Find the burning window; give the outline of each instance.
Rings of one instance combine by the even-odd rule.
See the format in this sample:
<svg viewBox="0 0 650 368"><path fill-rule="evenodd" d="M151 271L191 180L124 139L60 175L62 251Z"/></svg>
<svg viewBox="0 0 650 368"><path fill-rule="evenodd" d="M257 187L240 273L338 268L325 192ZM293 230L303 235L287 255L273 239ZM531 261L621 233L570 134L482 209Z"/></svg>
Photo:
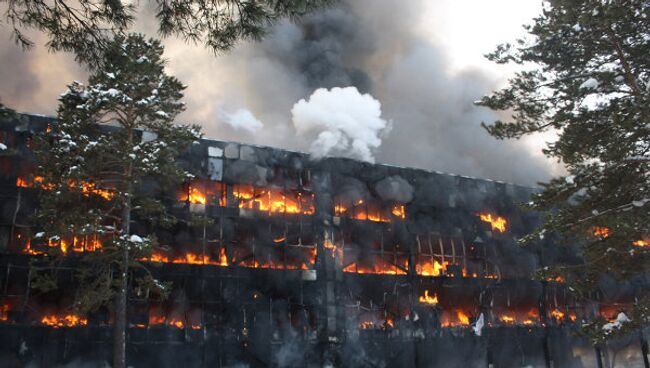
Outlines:
<svg viewBox="0 0 650 368"><path fill-rule="evenodd" d="M315 244L289 243L286 242L286 234L277 239L272 238L276 235L265 232L256 232L255 227L259 225L252 222L251 227L246 226L247 224L240 222L237 232L239 236L232 247L232 264L240 267L270 269L291 270L302 270L313 269L316 261L316 255L317 249ZM294 238L290 234L289 238Z"/></svg>
<svg viewBox="0 0 650 368"><path fill-rule="evenodd" d="M401 246L391 233L382 229L369 233L360 229L355 229L350 234L336 241L334 249L343 249L343 271L348 273L405 275L408 271L408 256L407 249Z"/></svg>
<svg viewBox="0 0 650 368"><path fill-rule="evenodd" d="M379 329L384 330L394 328L395 324L394 317L384 311L363 311L358 314L357 319L357 327L362 330Z"/></svg>
<svg viewBox="0 0 650 368"><path fill-rule="evenodd" d="M47 314L41 317L40 322L41 324L55 328L68 327L77 327L86 326L88 322L87 318L73 313L64 313L60 314Z"/></svg>
<svg viewBox="0 0 650 368"><path fill-rule="evenodd" d="M57 249L64 255L71 252L78 253L99 251L103 248L102 241L97 234L80 235L76 235L63 239L53 237L46 240L38 238L36 239L26 237L20 233L17 233L15 243L19 247L23 253L31 255L37 255L46 254L48 250Z"/></svg>
<svg viewBox="0 0 650 368"><path fill-rule="evenodd" d="M304 192L293 190L285 190L273 188L261 188L243 184L235 184L233 187L233 194L238 208L255 210L263 212L274 213L300 214L311 215L315 214L314 197L313 193Z"/></svg>
<svg viewBox="0 0 650 368"><path fill-rule="evenodd" d="M200 309L180 306L169 302L168 305L152 305L149 311L148 320L148 326L151 327L166 326L181 329L190 328L188 329L198 330L202 328L201 317L201 313ZM141 323L133 324L132 327L146 327Z"/></svg>
<svg viewBox="0 0 650 368"><path fill-rule="evenodd" d="M219 248L217 255L211 255L201 252L184 251L174 252L177 254L171 256L167 253L159 250L153 252L150 257L140 259L140 261L162 263L185 264L210 265L217 266L228 266L229 263L226 254L225 248Z"/></svg>
<svg viewBox="0 0 650 368"><path fill-rule="evenodd" d="M202 179L195 179L185 184L177 199L180 201L186 201L192 204L217 205L222 207L226 207L226 186L224 183Z"/></svg>
<svg viewBox="0 0 650 368"><path fill-rule="evenodd" d="M94 183L85 181L79 183L73 180L69 180L67 183L68 188L73 189L78 189L84 196L89 197L91 194L96 195L106 200L110 200L114 198L115 194L113 190L101 188ZM17 177L16 184L17 187L28 188L39 188L45 190L51 190L55 188L55 185L51 183L44 183L44 178L41 176L35 176L31 177L25 176Z"/></svg>
<svg viewBox="0 0 650 368"><path fill-rule="evenodd" d="M504 217L498 216L488 212L484 212L479 214L480 220L484 222L489 223L493 232L496 230L500 233L504 233L507 228L507 221Z"/></svg>
<svg viewBox="0 0 650 368"><path fill-rule="evenodd" d="M497 289L494 294L493 305L494 322L498 324L507 325L523 325L528 326L537 325L540 323L539 306L539 301L542 296L542 289L537 287L529 287L525 289Z"/></svg>
<svg viewBox="0 0 650 368"><path fill-rule="evenodd" d="M416 238L417 248L416 267L416 273L423 276L451 276L497 278L498 272L495 266L488 262L486 255L477 253L478 246L473 244L468 247L462 238L458 237L443 238L439 234L434 232L427 235L418 235Z"/></svg>
<svg viewBox="0 0 650 368"><path fill-rule="evenodd" d="M436 233L431 233L425 236L420 235L416 237L417 245L417 254L416 273L420 275L428 276L460 275L462 271L466 269L466 265L465 248L462 239L444 239Z"/></svg>
<svg viewBox="0 0 650 368"><path fill-rule="evenodd" d="M404 204L395 204L383 205L378 202L379 201L358 199L359 200L351 200L340 195L335 201L334 208L334 216L345 217L363 221L384 222L389 222L395 219L402 220L406 217Z"/></svg>

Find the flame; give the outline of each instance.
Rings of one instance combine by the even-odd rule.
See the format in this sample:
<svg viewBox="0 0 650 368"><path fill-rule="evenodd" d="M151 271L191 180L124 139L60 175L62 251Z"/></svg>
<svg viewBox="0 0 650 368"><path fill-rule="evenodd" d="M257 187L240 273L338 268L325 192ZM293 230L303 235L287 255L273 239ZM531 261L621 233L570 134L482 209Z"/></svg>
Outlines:
<svg viewBox="0 0 650 368"><path fill-rule="evenodd" d="M277 262L271 259L265 259L249 257L237 262L238 266L249 268L267 269L286 270L308 270L312 268L316 261L317 253L317 247L305 247L302 249L309 252L309 259L307 262L293 261L287 260L284 262Z"/></svg>
<svg viewBox="0 0 650 368"><path fill-rule="evenodd" d="M263 212L312 215L316 212L313 202L314 197L313 193L306 193L291 191L289 196L285 191L269 188L265 189L255 188L249 185L236 185L233 189L233 195L237 201L239 208L250 209L256 209Z"/></svg>
<svg viewBox="0 0 650 368"><path fill-rule="evenodd" d="M367 329L374 328L375 324L371 321L363 321L359 323L359 328L362 329Z"/></svg>
<svg viewBox="0 0 650 368"><path fill-rule="evenodd" d="M174 257L170 257L160 252L154 252L148 257L138 259L138 261L164 263L202 265L208 265L225 267L231 264L228 259L225 248L220 248L219 253L218 260L214 260L209 256L196 253L188 252L179 256ZM238 266L250 268L271 269L300 270L307 270L316 263L316 259L317 251L316 247L309 247L309 261L300 263L277 263L269 260L260 262L260 260L251 258L237 262Z"/></svg>
<svg viewBox="0 0 650 368"><path fill-rule="evenodd" d="M397 266L389 263L378 257L375 257L376 262L372 266L368 265L362 265L355 262L351 263L343 268L343 272L351 273L366 274L378 274L401 275L405 275L408 273L403 270L408 269L408 262L406 259L404 262L404 269Z"/></svg>
<svg viewBox="0 0 650 368"><path fill-rule="evenodd" d="M51 248L58 248L65 255L71 250L78 253L87 252L92 252L101 250L103 246L101 241L94 235L89 236L73 236L71 240L61 239L58 240L53 238L48 239L47 246ZM42 254L44 253L31 248L31 240L26 246L24 252L28 254Z"/></svg>
<svg viewBox="0 0 650 368"><path fill-rule="evenodd" d="M546 281L560 283L565 283L565 278L559 275L555 277L549 277L545 278Z"/></svg>
<svg viewBox="0 0 650 368"><path fill-rule="evenodd" d="M395 205L391 210L392 215L401 219L405 219L405 210L404 205Z"/></svg>
<svg viewBox="0 0 650 368"><path fill-rule="evenodd" d="M16 186L19 187L26 188L31 187L31 184L26 181L26 180L21 177L18 177L16 181Z"/></svg>
<svg viewBox="0 0 650 368"><path fill-rule="evenodd" d="M10 307L8 304L4 304L0 306L0 322L4 322L8 321L8 314Z"/></svg>
<svg viewBox="0 0 650 368"><path fill-rule="evenodd" d="M93 183L85 181L81 181L81 191L85 196L89 196L91 194L97 195L106 200L110 200L114 198L116 193L110 190L99 188ZM17 187L30 188L37 187L46 190L51 190L55 188L55 186L52 182L47 184L43 183L45 177L39 176L35 176L31 182L21 177L17 177L16 184ZM74 180L68 180L68 187L72 189L77 187L77 182Z"/></svg>
<svg viewBox="0 0 650 368"><path fill-rule="evenodd" d="M506 324L514 324L515 322L515 321L514 317L506 315L504 315L500 317L500 321Z"/></svg>
<svg viewBox="0 0 650 368"><path fill-rule="evenodd" d="M594 226L593 229L593 235L596 237L602 238L603 239L608 238L611 234L611 232L609 228L605 227Z"/></svg>
<svg viewBox="0 0 650 368"><path fill-rule="evenodd" d="M650 247L650 240L642 239L641 239L633 242L633 245L639 247Z"/></svg>
<svg viewBox="0 0 650 368"><path fill-rule="evenodd" d="M486 212L479 214L481 221L485 222L490 223L492 231L496 230L503 234L506 230L507 220L504 218L499 216L493 215L490 213Z"/></svg>
<svg viewBox="0 0 650 368"><path fill-rule="evenodd" d="M190 203L197 204L204 204L204 206L207 202L207 199L205 195L199 191L199 189L194 187L190 187L188 196L187 201L188 199Z"/></svg>
<svg viewBox="0 0 650 368"><path fill-rule="evenodd" d="M465 325L469 325L470 323L469 317L465 312L461 310L457 310L456 313L456 315L460 324Z"/></svg>
<svg viewBox="0 0 650 368"><path fill-rule="evenodd" d="M434 293L433 297L429 296L429 291L427 290L425 290L424 295L419 297L419 302L427 304L436 305L438 304L438 299L437 294Z"/></svg>
<svg viewBox="0 0 650 368"><path fill-rule="evenodd" d="M347 217L364 221L366 220L374 222L390 222L392 219L385 215L381 209L377 206L368 205L360 207L365 202L362 200L358 200L353 206L353 210L349 212L347 207L340 203L335 204L334 209L334 215L339 217L347 214ZM393 205L390 211L392 215L400 219L405 219L405 210L404 205Z"/></svg>
<svg viewBox="0 0 650 368"><path fill-rule="evenodd" d="M195 180L189 181L180 193L177 200L191 203L192 204L200 204L205 205L209 203L210 199L218 197L218 202L219 206L224 207L226 206L225 185L224 183L202 179L197 179Z"/></svg>
<svg viewBox="0 0 650 368"><path fill-rule="evenodd" d="M565 313L557 309L553 309L551 312L551 314L555 319L559 321L564 319L565 317Z"/></svg>
<svg viewBox="0 0 650 368"><path fill-rule="evenodd" d="M164 325L177 328L179 329L183 329L187 326L194 330L198 330L202 328L201 324L188 324L181 318L177 317L173 317L167 318L167 316L150 314L149 319L149 326L153 326ZM141 323L140 325L136 325L136 327L145 327Z"/></svg>
<svg viewBox="0 0 650 368"><path fill-rule="evenodd" d="M423 262L416 263L416 273L423 276L441 276L446 269L450 262L446 261L441 263L436 260L432 261L428 259Z"/></svg>
<svg viewBox="0 0 650 368"><path fill-rule="evenodd" d="M228 266L228 260L225 252L225 248L221 248L219 252L219 260L217 261L211 259L208 255L189 252L174 258L171 258L166 255L159 252L153 252L150 257L137 259L140 261L162 263L185 264L205 265L224 266Z"/></svg>
<svg viewBox="0 0 650 368"><path fill-rule="evenodd" d="M380 318L376 320L374 316L373 319L369 320L360 321L358 325L358 329L383 329L394 328L394 320L391 316L386 316L385 319Z"/></svg>
<svg viewBox="0 0 650 368"><path fill-rule="evenodd" d="M41 324L49 326L54 328L65 327L69 327L86 326L88 322L86 318L80 317L74 314L68 314L60 316L56 315L48 315L41 318Z"/></svg>
<svg viewBox="0 0 650 368"><path fill-rule="evenodd" d="M330 250L332 258L335 258L338 251L339 258L343 258L343 250L342 248L338 248L335 244L326 239L323 244L324 248Z"/></svg>
<svg viewBox="0 0 650 368"><path fill-rule="evenodd" d="M285 241L286 239L286 237L285 236L281 236L281 237L274 239L273 240L274 243L280 243Z"/></svg>

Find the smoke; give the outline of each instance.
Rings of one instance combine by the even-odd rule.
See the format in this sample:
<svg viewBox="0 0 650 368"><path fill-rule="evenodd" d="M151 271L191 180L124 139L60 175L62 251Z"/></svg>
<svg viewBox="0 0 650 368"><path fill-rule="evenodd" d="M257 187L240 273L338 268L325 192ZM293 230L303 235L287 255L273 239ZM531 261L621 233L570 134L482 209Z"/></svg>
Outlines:
<svg viewBox="0 0 650 368"><path fill-rule="evenodd" d="M309 150L311 154L317 158L325 156L342 156L355 158L365 161L374 162L373 151L381 145L380 135L388 130L388 123L381 118L381 104L370 95L359 93L356 87L336 88L330 90L319 88L310 96L308 100L302 99L295 104L291 110L293 123L298 134L303 136L316 135L315 139L310 139L311 143Z"/></svg>
<svg viewBox="0 0 650 368"><path fill-rule="evenodd" d="M249 110L241 108L231 113L224 110L221 110L219 115L224 122L236 130L241 130L249 132L254 133L260 129L264 126L262 122L257 119Z"/></svg>
<svg viewBox="0 0 650 368"><path fill-rule="evenodd" d="M317 154L349 155L366 160L528 184L545 180L559 172L559 165L546 159L539 151L544 142L540 137L515 141L497 141L480 128L480 122L508 118L474 106L472 102L502 85L503 78L494 76L483 70L455 70L447 49L430 36L431 32L447 39L437 21L432 23L423 9L447 6L444 1L432 4L423 0L404 2L381 0L346 0L307 17L299 23L283 22L274 27L263 42L242 44L231 52L217 57L200 46L191 46L174 39L165 40L168 71L189 86L186 91L187 111L180 117L183 121L202 123L207 137L307 151ZM48 55L41 51L16 56L7 54L3 45L3 79L0 95L6 104L21 111L54 113L56 97L72 79L84 80L84 75L68 56ZM391 121L392 131L388 134L380 128L366 131L368 139L355 140L350 128L342 128L334 123L310 120L305 129L303 120L296 120L294 105L309 106L320 87L333 92L336 88L356 87L360 95L368 94L381 103L381 121ZM150 30L155 28L149 14L156 13L151 4L143 3L143 16L135 29L152 35ZM470 9L472 0L465 0Z"/></svg>
<svg viewBox="0 0 650 368"><path fill-rule="evenodd" d="M413 198L414 189L406 180L399 176L390 176L381 180L375 185L375 189L378 195L385 201L395 201L404 204L411 202Z"/></svg>

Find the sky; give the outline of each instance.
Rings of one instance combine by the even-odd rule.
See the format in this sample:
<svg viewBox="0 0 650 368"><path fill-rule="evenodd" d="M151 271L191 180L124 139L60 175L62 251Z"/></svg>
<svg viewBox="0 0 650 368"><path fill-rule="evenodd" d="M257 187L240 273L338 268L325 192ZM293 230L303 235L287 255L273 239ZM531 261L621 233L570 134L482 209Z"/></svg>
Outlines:
<svg viewBox="0 0 650 368"><path fill-rule="evenodd" d="M540 149L553 135L536 136L514 141L497 141L480 128L480 123L505 117L472 105L473 101L504 85L515 68L493 64L482 56L500 44L524 35L522 24L527 23L541 11L541 0L436 0L346 0L336 6L308 16L299 23L283 22L275 26L262 42L244 42L227 54L215 55L201 46L189 45L175 38L165 39L167 70L188 86L185 95L187 110L179 120L202 125L206 137L311 152L316 157L336 155L401 166L407 166L531 185L561 173L561 166L541 154ZM51 115L55 113L58 96L72 80L85 81L87 72L64 53L51 54L41 46L27 52L12 44L7 26L0 23L0 101L19 111ZM156 25L145 2L134 30L156 36Z"/></svg>

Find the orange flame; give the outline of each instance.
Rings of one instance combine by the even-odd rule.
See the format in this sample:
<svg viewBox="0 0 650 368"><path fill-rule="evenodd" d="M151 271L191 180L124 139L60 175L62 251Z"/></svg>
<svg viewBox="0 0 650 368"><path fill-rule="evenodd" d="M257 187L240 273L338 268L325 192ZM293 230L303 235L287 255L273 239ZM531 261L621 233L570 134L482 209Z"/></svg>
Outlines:
<svg viewBox="0 0 650 368"><path fill-rule="evenodd" d="M551 314L555 319L559 321L564 319L565 317L565 313L557 309L553 309L551 312Z"/></svg>
<svg viewBox="0 0 650 368"><path fill-rule="evenodd" d="M469 317L465 312L461 310L457 310L456 313L458 320L462 325L469 325L470 323Z"/></svg>
<svg viewBox="0 0 650 368"><path fill-rule="evenodd" d="M190 187L188 196L187 201L188 199L190 203L197 204L204 204L204 206L207 202L207 199L205 195L199 191L199 189L194 187Z"/></svg>
<svg viewBox="0 0 650 368"><path fill-rule="evenodd" d="M633 242L633 245L639 247L650 247L650 240L642 239L641 239Z"/></svg>
<svg viewBox="0 0 650 368"><path fill-rule="evenodd" d="M98 188L94 183L83 181L81 183L81 191L85 196L89 196L91 193L99 196L106 200L111 200L115 196L114 192L106 189ZM16 181L16 187L29 188L37 187L41 189L48 190L54 189L54 184L50 183L47 184L43 183L44 179L42 176L35 176L31 182L19 176ZM68 180L68 186L70 189L77 187L77 182L73 180Z"/></svg>
<svg viewBox="0 0 650 368"><path fill-rule="evenodd" d="M419 297L419 302L432 305L437 305L438 303L438 298L436 294L434 293L433 297L429 296L429 291L427 290L426 289L424 295Z"/></svg>
<svg viewBox="0 0 650 368"><path fill-rule="evenodd" d="M500 317L500 321L506 324L514 324L515 322L515 321L514 317L506 315L504 315Z"/></svg>
<svg viewBox="0 0 650 368"><path fill-rule="evenodd" d="M313 202L314 195L311 193L293 192L288 192L270 188L266 189L261 189L248 185L236 185L233 190L233 195L238 202L238 207L246 209L256 209L263 212L276 213L298 214L311 215L315 213L315 208Z"/></svg>
<svg viewBox="0 0 650 368"><path fill-rule="evenodd" d="M339 253L339 257L342 258L343 254L343 250L342 248L338 248L335 244L326 239L323 244L324 248L330 250L332 258L336 257L337 252Z"/></svg>
<svg viewBox="0 0 650 368"><path fill-rule="evenodd" d="M149 326L155 326L164 325L180 329L184 329L188 325L182 318L176 317L171 317L167 318L167 316L150 314L149 319ZM202 328L201 324L189 324L189 327L194 330L198 330ZM138 324L140 325L135 325L135 327L146 327L142 324Z"/></svg>
<svg viewBox="0 0 650 368"><path fill-rule="evenodd" d="M334 207L334 216L346 216L353 219L365 221L366 220L374 222L389 222L392 220L382 212L379 207L370 205L362 206L365 202L362 200L358 200L353 207L353 211L348 212L348 208L340 203L336 203ZM400 219L405 219L405 210L404 205L394 205L390 211L392 215Z"/></svg>
<svg viewBox="0 0 650 368"><path fill-rule="evenodd" d="M41 318L41 324L49 326L54 328L65 327L69 327L86 326L88 322L86 318L78 316L74 314L68 314L60 316L54 315L48 315Z"/></svg>
<svg viewBox="0 0 650 368"><path fill-rule="evenodd" d="M436 260L432 261L428 259L423 262L416 263L416 273L423 276L441 276L446 269L450 262L446 261L441 263Z"/></svg>
<svg viewBox="0 0 650 368"><path fill-rule="evenodd" d="M373 265L362 265L355 262L351 263L347 266L343 268L343 272L351 273L366 274L378 274L401 275L405 275L408 273L404 270L405 269L408 269L408 261L404 260L404 269L401 268L393 264L387 262L378 257L376 257Z"/></svg>
<svg viewBox="0 0 650 368"><path fill-rule="evenodd" d="M10 307L8 304L4 304L0 306L0 322L4 322L8 321L8 314Z"/></svg>
<svg viewBox="0 0 650 368"><path fill-rule="evenodd" d="M224 266L228 266L228 260L225 252L225 248L221 248L219 252L219 260L213 260L207 255L189 252L175 258L171 258L164 254L157 252L152 253L150 257L138 259L140 261L162 263L185 264L205 265Z"/></svg>
<svg viewBox="0 0 650 368"><path fill-rule="evenodd" d="M507 220L504 218L499 216L493 215L490 213L486 212L479 214L481 221L485 222L490 223L492 230L496 230L503 234L506 230Z"/></svg>
<svg viewBox="0 0 650 368"><path fill-rule="evenodd" d="M595 226L593 229L593 235L596 237L602 238L603 239L608 238L611 234L610 228L604 227Z"/></svg>
<svg viewBox="0 0 650 368"><path fill-rule="evenodd" d="M405 209L403 205L395 205L391 210L391 212L394 216L399 218L401 219L405 219Z"/></svg>

